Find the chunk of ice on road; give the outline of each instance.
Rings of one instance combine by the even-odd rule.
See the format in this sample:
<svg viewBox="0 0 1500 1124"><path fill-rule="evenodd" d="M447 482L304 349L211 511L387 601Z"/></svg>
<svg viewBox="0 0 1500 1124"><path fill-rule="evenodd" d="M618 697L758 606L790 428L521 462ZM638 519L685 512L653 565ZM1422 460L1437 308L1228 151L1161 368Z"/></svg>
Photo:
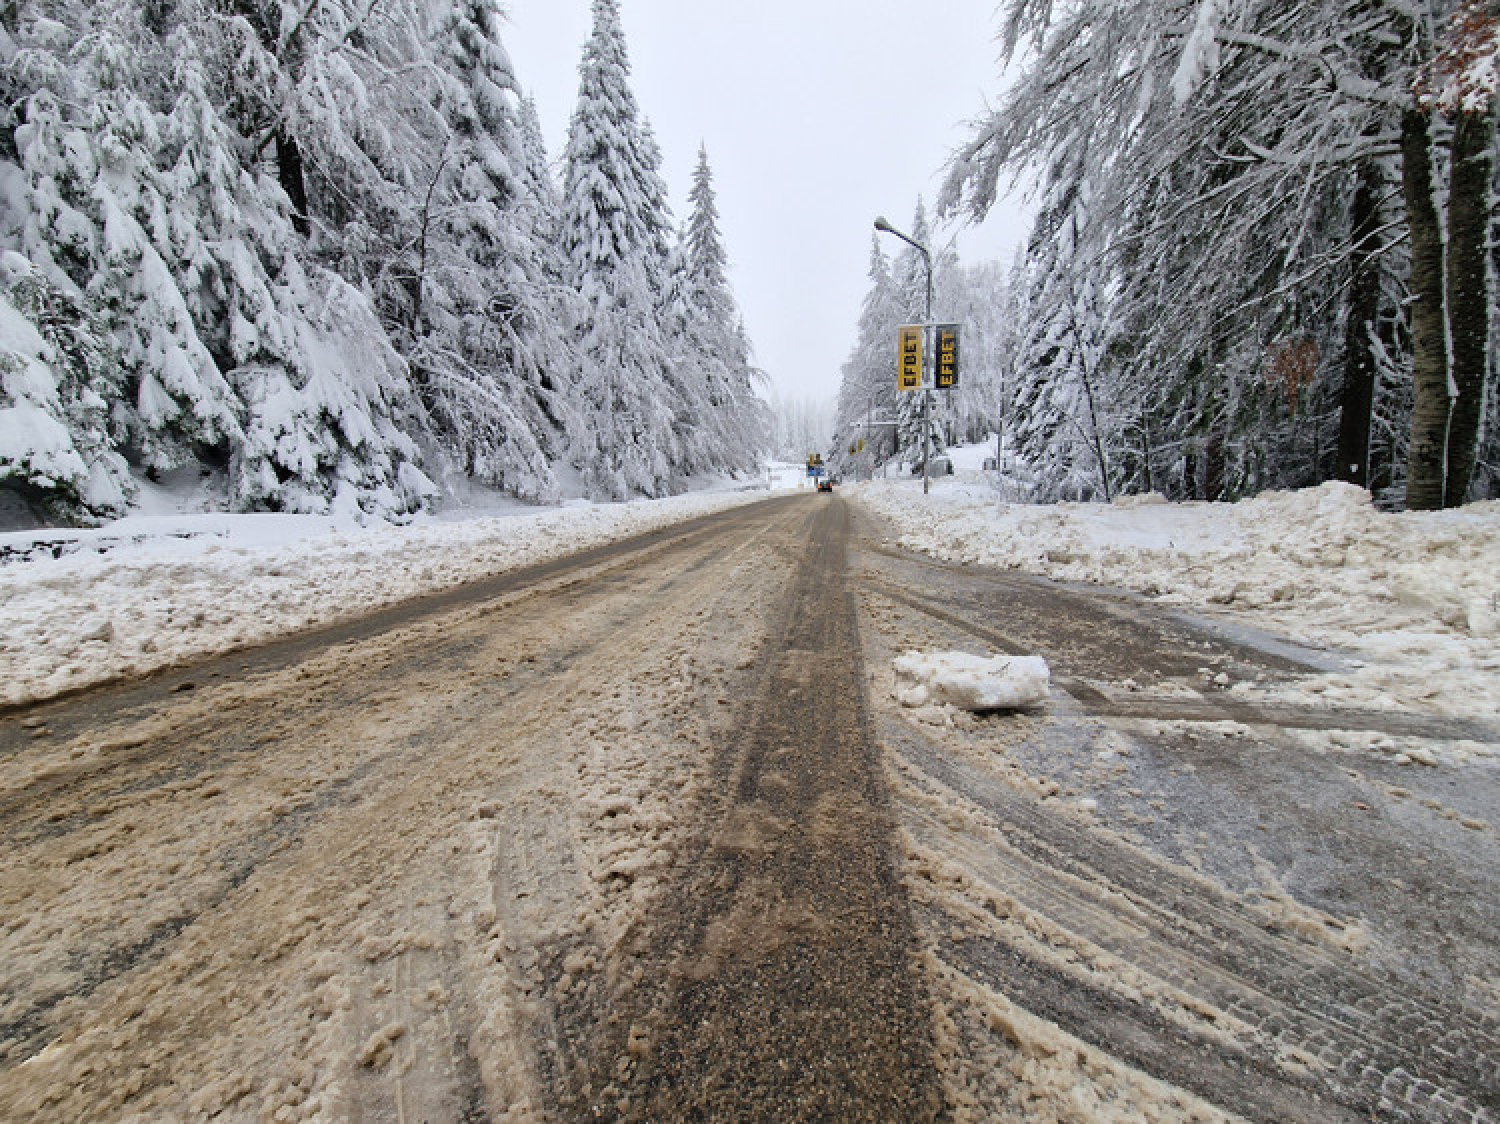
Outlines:
<svg viewBox="0 0 1500 1124"><path fill-rule="evenodd" d="M945 703L969 710L982 710L1020 707L1044 701L1049 693L1050 671L1044 659L1037 656L1004 656L982 657L959 651L921 652L913 650L896 659L893 664L897 678L896 696L904 706L913 707Z"/></svg>

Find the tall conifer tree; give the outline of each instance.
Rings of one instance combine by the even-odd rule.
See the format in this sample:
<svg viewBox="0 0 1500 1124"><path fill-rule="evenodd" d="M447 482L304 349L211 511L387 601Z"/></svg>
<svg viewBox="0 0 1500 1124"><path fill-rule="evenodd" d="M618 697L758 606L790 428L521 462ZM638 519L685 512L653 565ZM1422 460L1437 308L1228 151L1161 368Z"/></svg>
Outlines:
<svg viewBox="0 0 1500 1124"><path fill-rule="evenodd" d="M687 467L673 421L681 407L668 376L673 353L659 319L670 269L671 226L659 150L629 87L630 70L617 0L595 0L593 30L580 67L580 87L565 154L564 208L561 235L565 256L565 281L579 293L584 304L575 334L580 353L587 435L576 451L591 493L617 500L636 493L659 495L671 490L673 479Z"/></svg>
<svg viewBox="0 0 1500 1124"><path fill-rule="evenodd" d="M696 441L696 458L706 467L732 472L752 470L768 442L768 415L755 392L756 372L728 276L728 257L718 223L719 216L707 152L701 148L689 198L691 209L684 231L680 253L681 271L678 331L687 346L696 374L689 391L689 404L704 420Z"/></svg>

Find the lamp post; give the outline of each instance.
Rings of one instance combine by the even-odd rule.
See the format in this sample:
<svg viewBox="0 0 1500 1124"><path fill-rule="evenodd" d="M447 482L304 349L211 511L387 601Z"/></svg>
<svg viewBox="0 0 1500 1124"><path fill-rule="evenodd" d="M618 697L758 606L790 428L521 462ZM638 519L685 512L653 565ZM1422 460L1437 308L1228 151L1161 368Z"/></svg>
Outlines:
<svg viewBox="0 0 1500 1124"><path fill-rule="evenodd" d="M924 345L932 322L933 282L932 256L926 246L894 227L883 216L875 218L874 227L878 232L890 234L913 246L922 256L925 268L925 310L923 330ZM929 494L929 456L931 444L930 419L931 392L923 375L921 424L922 428L922 466L924 495ZM931 355L932 351L929 346L926 351Z"/></svg>

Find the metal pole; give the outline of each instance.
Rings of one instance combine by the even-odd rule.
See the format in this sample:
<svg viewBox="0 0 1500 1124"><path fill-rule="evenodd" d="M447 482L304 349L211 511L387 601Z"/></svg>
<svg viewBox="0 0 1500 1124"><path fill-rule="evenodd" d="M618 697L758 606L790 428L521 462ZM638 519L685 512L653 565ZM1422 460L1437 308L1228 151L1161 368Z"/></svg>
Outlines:
<svg viewBox="0 0 1500 1124"><path fill-rule="evenodd" d="M923 397L922 408L922 434L923 448L922 452L923 486L924 496L929 495L929 467L930 433L930 412L931 390L924 386L922 393Z"/></svg>
<svg viewBox="0 0 1500 1124"><path fill-rule="evenodd" d="M923 463L923 484L924 496L929 495L929 460L931 448L931 427L930 416L932 389L926 383L936 372L932 370L935 359L935 330L932 321L933 283L931 256L927 249L919 244L913 242L922 254L926 270L924 341L928 357L927 370L924 374L922 421Z"/></svg>
<svg viewBox="0 0 1500 1124"><path fill-rule="evenodd" d="M1000 393L999 410L997 426L997 451L996 462L997 482L1003 479L1003 456L1006 416L1006 372L1002 367L1000 381Z"/></svg>

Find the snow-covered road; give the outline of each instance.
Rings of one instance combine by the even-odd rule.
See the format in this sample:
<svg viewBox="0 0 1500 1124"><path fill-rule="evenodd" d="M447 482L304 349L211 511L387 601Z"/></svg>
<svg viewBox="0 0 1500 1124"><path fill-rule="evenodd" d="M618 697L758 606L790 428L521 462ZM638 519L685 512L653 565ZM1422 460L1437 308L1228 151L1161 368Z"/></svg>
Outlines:
<svg viewBox="0 0 1500 1124"><path fill-rule="evenodd" d="M0 533L0 705L23 703L286 637L292 633L355 618L389 606L762 498L765 492L734 491L696 494L632 504L573 504L547 511L515 506L507 513L396 526L377 521L363 525L348 518L286 515L171 514L133 516L97 529Z"/></svg>
<svg viewBox="0 0 1500 1124"><path fill-rule="evenodd" d="M1331 654L1113 594L930 560L896 549L894 531L838 498L808 495L720 513L284 642L20 711L0 720L0 965L0 1115L7 1119L567 1119L814 1104L868 1118L938 1106L955 1120L1483 1119L1496 1110L1500 785L1488 751L1498 739L1487 718L1297 702ZM1051 682L1026 675L1031 706L976 713L913 691L897 667L1030 667L1045 659ZM938 654L1003 657L978 666Z"/></svg>
<svg viewBox="0 0 1500 1124"><path fill-rule="evenodd" d="M1464 1120L1494 1112L1500 1051L1493 1031L1500 974L1500 907L1497 734L1487 721L1285 701L1329 659L1275 637L1159 609L1133 596L942 563L872 543L855 565L875 722L901 827L909 887L935 1001L958 1046L943 1053L948 1093L976 1119ZM996 714L909 703L903 652L1039 653L1051 668L1053 689L1045 707ZM1443 768L1416 767L1368 746L1381 738L1443 759ZM1487 752L1473 757L1445 749L1466 738ZM1256 703L1231 685L1257 683Z"/></svg>

